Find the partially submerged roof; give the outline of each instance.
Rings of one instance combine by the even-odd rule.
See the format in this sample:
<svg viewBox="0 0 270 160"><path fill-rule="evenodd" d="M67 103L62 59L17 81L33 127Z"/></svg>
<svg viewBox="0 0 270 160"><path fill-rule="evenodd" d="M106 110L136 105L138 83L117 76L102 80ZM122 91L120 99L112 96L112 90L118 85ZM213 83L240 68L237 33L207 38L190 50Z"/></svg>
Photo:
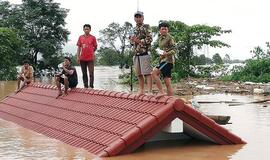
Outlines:
<svg viewBox="0 0 270 160"><path fill-rule="evenodd" d="M184 123L184 132L195 137L200 137L218 144L241 144L246 142L241 139L191 107L183 103L182 100L169 97L163 97L157 100L154 96L138 96L131 94L118 92L89 89L75 89L70 91L68 96L55 98L58 92L56 86L39 84L35 84L27 87L17 94L11 94L1 101L0 106L0 117L35 131L77 147L83 148L99 156L112 156L131 152L137 148L160 131L165 126L177 117L181 119Z"/></svg>

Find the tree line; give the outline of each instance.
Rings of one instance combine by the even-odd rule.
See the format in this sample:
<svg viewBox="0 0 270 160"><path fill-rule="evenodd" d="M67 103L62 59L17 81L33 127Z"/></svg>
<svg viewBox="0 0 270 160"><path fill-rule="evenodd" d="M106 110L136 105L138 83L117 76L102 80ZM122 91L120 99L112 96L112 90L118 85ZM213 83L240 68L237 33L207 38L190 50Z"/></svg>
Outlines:
<svg viewBox="0 0 270 160"><path fill-rule="evenodd" d="M11 4L7 1L0 1L0 58L1 62L0 67L0 80L14 79L16 75L16 71L15 66L19 65L23 59L28 59L33 66L38 70L50 67L56 68L61 61L64 55L68 55L74 58L74 55L63 53L62 48L67 41L70 33L66 27L65 17L68 15L69 9L61 8L59 3L56 3L51 0L22 0L22 4L17 5ZM180 21L167 21L170 25L170 34L175 38L177 50L175 65L173 74L176 78L180 78L190 76L194 76L195 73L191 70L192 66L213 63L219 64L231 62L230 58L228 54L222 59L217 52L211 59L202 55L197 55L193 50L200 49L206 45L212 47L231 47L226 43L216 39L220 36L231 33L231 30L225 30L218 26L198 25L188 25ZM97 64L108 65L118 65L121 67L128 67L132 65L132 49L130 44L128 38L134 27L131 22L126 22L122 25L118 23L113 22L104 29L100 30L100 36L98 40L100 46L97 52ZM268 48L265 52L260 46L255 47L250 53L254 54L253 60L269 59L269 42L265 44ZM153 66L158 63L158 57L155 50L158 42L154 41L151 49ZM154 39L158 36L158 26L151 26Z"/></svg>
<svg viewBox="0 0 270 160"><path fill-rule="evenodd" d="M11 4L7 1L0 1L0 26L1 44L0 48L10 48L4 52L1 51L1 54L5 54L5 57L1 56L1 62L5 67L1 66L0 70L1 80L12 79L16 79L16 74L15 69L11 70L12 67L20 65L23 59L28 59L35 69L42 69L48 67L53 67L57 68L57 65L61 62L64 55L62 48L67 41L70 33L65 26L66 24L65 19L68 13L68 9L61 8L59 3L54 3L53 0L22 0L22 4L17 5Z"/></svg>

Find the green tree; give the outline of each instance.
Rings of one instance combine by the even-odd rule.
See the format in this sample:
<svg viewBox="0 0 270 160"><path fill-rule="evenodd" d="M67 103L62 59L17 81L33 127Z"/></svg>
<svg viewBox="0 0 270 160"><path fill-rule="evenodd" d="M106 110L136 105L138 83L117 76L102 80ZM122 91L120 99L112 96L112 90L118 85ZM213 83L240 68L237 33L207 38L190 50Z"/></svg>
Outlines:
<svg viewBox="0 0 270 160"><path fill-rule="evenodd" d="M213 55L212 59L215 64L223 64L223 61L221 57L218 53L217 53Z"/></svg>
<svg viewBox="0 0 270 160"><path fill-rule="evenodd" d="M97 55L97 63L100 65L107 65L111 66L114 65L118 65L120 64L120 60L121 58L119 54L114 50L110 48L105 48L101 47L98 51L96 57Z"/></svg>
<svg viewBox="0 0 270 160"><path fill-rule="evenodd" d="M28 58L32 63L37 64L38 56L39 55L46 59L53 56L53 58L61 56L62 45L67 42L67 38L69 34L68 30L64 28L66 24L65 19L67 15L68 10L60 7L60 3L54 3L53 0L22 0L22 5L11 5L7 2L1 2L1 5L4 4L1 8L1 10L3 6L3 12L0 12L0 17L2 17L0 26L3 26L17 29L20 37L26 42L25 47L25 52L24 57Z"/></svg>
<svg viewBox="0 0 270 160"><path fill-rule="evenodd" d="M17 59L20 54L22 47L22 40L19 39L16 34L13 30L6 28L1 28L0 26L0 63L0 80L14 80L16 77L16 67L18 64Z"/></svg>
<svg viewBox="0 0 270 160"><path fill-rule="evenodd" d="M231 63L231 60L229 55L227 54L226 53L223 59L223 62L226 63Z"/></svg>
<svg viewBox="0 0 270 160"><path fill-rule="evenodd" d="M253 58L259 59L268 58L270 57L270 46L269 42L266 42L266 48L268 49L264 50L263 49L263 48L259 46L254 47L254 49L250 51L253 55Z"/></svg>
<svg viewBox="0 0 270 160"><path fill-rule="evenodd" d="M245 66L238 69L229 76L225 76L221 78L224 80L243 81L260 82L264 82L266 83L270 82L270 58L266 58L262 59L251 59L246 61L246 65Z"/></svg>
<svg viewBox="0 0 270 160"><path fill-rule="evenodd" d="M100 38L98 39L101 43L103 48L106 49L104 48L110 49L116 53L121 57L120 61L120 65L121 67L123 66L125 62L124 60L126 55L125 54L129 53L130 47L130 43L128 39L129 38L129 34L132 32L133 28L131 23L127 22L126 22L121 26L120 24L116 23L112 23L108 25L108 27L102 30L100 30Z"/></svg>
<svg viewBox="0 0 270 160"><path fill-rule="evenodd" d="M221 41L214 39L215 38L222 35L223 34L227 33L231 33L231 30L222 30L222 28L218 26L196 25L189 26L182 22L178 21L168 21L168 22L170 26L170 34L174 37L176 42L177 42L177 49L178 51L176 57L175 70L177 71L181 71L184 77L190 75L191 71L190 70L191 60L194 55L193 49L196 47L196 48L201 49L204 45L208 45L211 47L230 47L229 45ZM153 31L158 34L158 27L156 26L157 27L153 27Z"/></svg>
<svg viewBox="0 0 270 160"><path fill-rule="evenodd" d="M255 48L254 46L254 49L250 51L250 52L254 54L253 57L253 58L260 59L264 58L265 54L264 56L264 51L263 50L260 46L256 46Z"/></svg>
<svg viewBox="0 0 270 160"><path fill-rule="evenodd" d="M202 65L209 64L213 61L209 58L208 58L203 54L202 54L198 56L193 56L192 61L192 65L195 65L193 66L198 65Z"/></svg>

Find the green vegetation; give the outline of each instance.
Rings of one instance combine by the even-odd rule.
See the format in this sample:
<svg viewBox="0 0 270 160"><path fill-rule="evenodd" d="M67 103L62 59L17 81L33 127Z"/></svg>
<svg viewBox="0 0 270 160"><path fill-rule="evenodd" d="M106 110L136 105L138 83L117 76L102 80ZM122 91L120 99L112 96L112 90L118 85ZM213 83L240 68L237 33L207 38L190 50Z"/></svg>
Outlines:
<svg viewBox="0 0 270 160"><path fill-rule="evenodd" d="M241 81L246 82L244 81L259 82L266 82L264 83L270 82L270 58L265 58L267 59L263 59L253 60L253 59L246 61L246 65L242 68L239 69L239 71L236 71L232 73L232 75L222 77L221 79L227 81Z"/></svg>
<svg viewBox="0 0 270 160"><path fill-rule="evenodd" d="M23 42L16 34L13 30L6 28L2 28L0 27L0 72L0 79L1 81L6 80L15 80L16 78L17 72L16 67L18 64L18 57L20 57L20 53L22 49L22 42Z"/></svg>
<svg viewBox="0 0 270 160"><path fill-rule="evenodd" d="M193 62L195 56L193 52L194 48L201 49L204 45L208 45L212 47L230 47L229 45L223 42L218 40L214 40L217 36L221 36L222 34L231 33L231 30L222 30L221 27L216 26L198 25L194 25L190 26L182 22L178 21L167 21L170 25L170 34L174 37L177 44L177 53L175 57L176 61L175 62L174 72L175 78L179 79L180 78L190 76L195 76L191 69L191 66L198 65ZM158 34L158 27L154 25L153 29L154 33Z"/></svg>
<svg viewBox="0 0 270 160"><path fill-rule="evenodd" d="M223 64L223 60L222 59L218 53L217 53L213 55L213 59L212 57L214 63L217 64Z"/></svg>
<svg viewBox="0 0 270 160"><path fill-rule="evenodd" d="M253 59L248 60L246 61L246 65L243 67L239 68L230 75L225 76L221 78L222 80L229 81L244 81L259 82L263 82L265 83L270 82L270 47L269 42L266 42L266 50L263 50L261 46L254 47L254 49L250 52L255 55L253 55Z"/></svg>
<svg viewBox="0 0 270 160"><path fill-rule="evenodd" d="M216 37L226 33L230 33L230 30L223 30L217 26L197 25L189 26L182 22L178 21L167 21L170 25L170 34L174 37L177 44L177 53L175 57L175 65L173 73L173 79L177 81L184 77L191 76L196 76L191 70L190 66L194 66L200 64L207 64L212 63L211 59L207 58L203 55L198 56L194 55L193 49L196 48L201 49L204 45L208 45L212 47L229 47L229 45L223 42L216 40L212 39ZM112 23L108 25L108 27L100 31L101 37L98 41L102 42L101 47L97 54L98 60L98 64L107 65L120 65L120 67L131 64L132 50L131 46L129 42L128 37L129 33L132 33L133 29L132 24L126 21L122 26L117 23ZM159 57L155 54L157 46L157 42L155 42L151 49L153 66L157 65ZM213 61L219 64L224 63L218 53L213 57ZM153 38L159 33L157 25L152 27L153 33Z"/></svg>
<svg viewBox="0 0 270 160"><path fill-rule="evenodd" d="M54 3L53 0L22 0L22 4L18 5L12 5L7 1L0 1L0 27L11 28L16 31L17 35L25 42L19 56L16 58L21 61L24 59L29 59L30 63L37 69L36 67L54 67L61 62L63 57L62 48L63 44L67 42L69 31L65 28L64 28L66 24L65 21L68 11L67 9L61 8L59 3ZM40 62L38 62L38 56L41 56L42 58ZM10 52L6 52L6 54L13 54Z"/></svg>
<svg viewBox="0 0 270 160"><path fill-rule="evenodd" d="M121 69L124 66L130 66L131 64L131 56L132 58L131 51L131 46L128 38L133 28L131 23L127 22L126 22L121 26L120 24L116 23L112 22L114 23L109 24L107 28L100 30L100 35L102 36L98 39L101 43L101 47L98 51L97 57L98 59L98 64L107 65L117 65L119 64Z"/></svg>
<svg viewBox="0 0 270 160"><path fill-rule="evenodd" d="M6 1L0 1L0 61L0 80L8 80L16 78L16 70L15 66L20 65L23 59L29 59L31 64L38 70L48 68L57 68L57 66L65 55L71 56L74 65L76 62L76 56L62 52L62 47L68 40L69 31L65 27L66 24L65 19L68 13L67 9L61 8L59 3L56 3L51 0L22 0L22 4L17 5L13 5ZM172 75L174 83L178 81L182 78L190 76L197 77L210 77L212 72L221 70L224 63L240 62L237 60L231 60L227 53L223 59L217 52L211 59L203 55L196 55L193 50L200 49L206 45L212 47L230 47L228 44L215 39L223 34L231 33L231 30L224 30L218 26L196 25L188 25L180 21L168 21L170 28L170 34L175 38L177 50L175 57L175 65ZM123 25L113 22L106 28L100 31L99 45L101 46L98 50L96 56L96 63L99 65L118 65L127 68L132 65L132 49L128 37L133 31L132 23L126 22ZM259 46L254 47L250 52L254 55L252 59L246 61L246 65L243 67L236 68L232 74L222 77L223 80L243 81L264 82L270 82L270 43L266 41L266 49ZM158 62L158 54L155 54L158 42L154 42L151 50L152 56L152 65L155 66ZM158 27L153 25L153 37L156 37L158 33ZM197 65L214 64L216 66L202 67ZM128 81L129 77L125 75L123 77Z"/></svg>

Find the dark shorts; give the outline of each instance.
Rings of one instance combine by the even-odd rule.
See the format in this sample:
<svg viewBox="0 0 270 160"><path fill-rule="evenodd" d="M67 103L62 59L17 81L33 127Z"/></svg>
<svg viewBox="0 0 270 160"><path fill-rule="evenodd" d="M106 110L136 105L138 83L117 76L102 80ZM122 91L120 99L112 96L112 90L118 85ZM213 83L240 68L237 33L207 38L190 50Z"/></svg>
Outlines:
<svg viewBox="0 0 270 160"><path fill-rule="evenodd" d="M75 88L77 86L78 82L74 80L70 79L72 80L69 80L69 88ZM64 84L64 78L60 77L60 83Z"/></svg>
<svg viewBox="0 0 270 160"><path fill-rule="evenodd" d="M172 71L173 67L173 64L171 63L163 62L159 64L160 65L155 68L158 68L161 72L163 77L165 78L166 77L171 78Z"/></svg>

